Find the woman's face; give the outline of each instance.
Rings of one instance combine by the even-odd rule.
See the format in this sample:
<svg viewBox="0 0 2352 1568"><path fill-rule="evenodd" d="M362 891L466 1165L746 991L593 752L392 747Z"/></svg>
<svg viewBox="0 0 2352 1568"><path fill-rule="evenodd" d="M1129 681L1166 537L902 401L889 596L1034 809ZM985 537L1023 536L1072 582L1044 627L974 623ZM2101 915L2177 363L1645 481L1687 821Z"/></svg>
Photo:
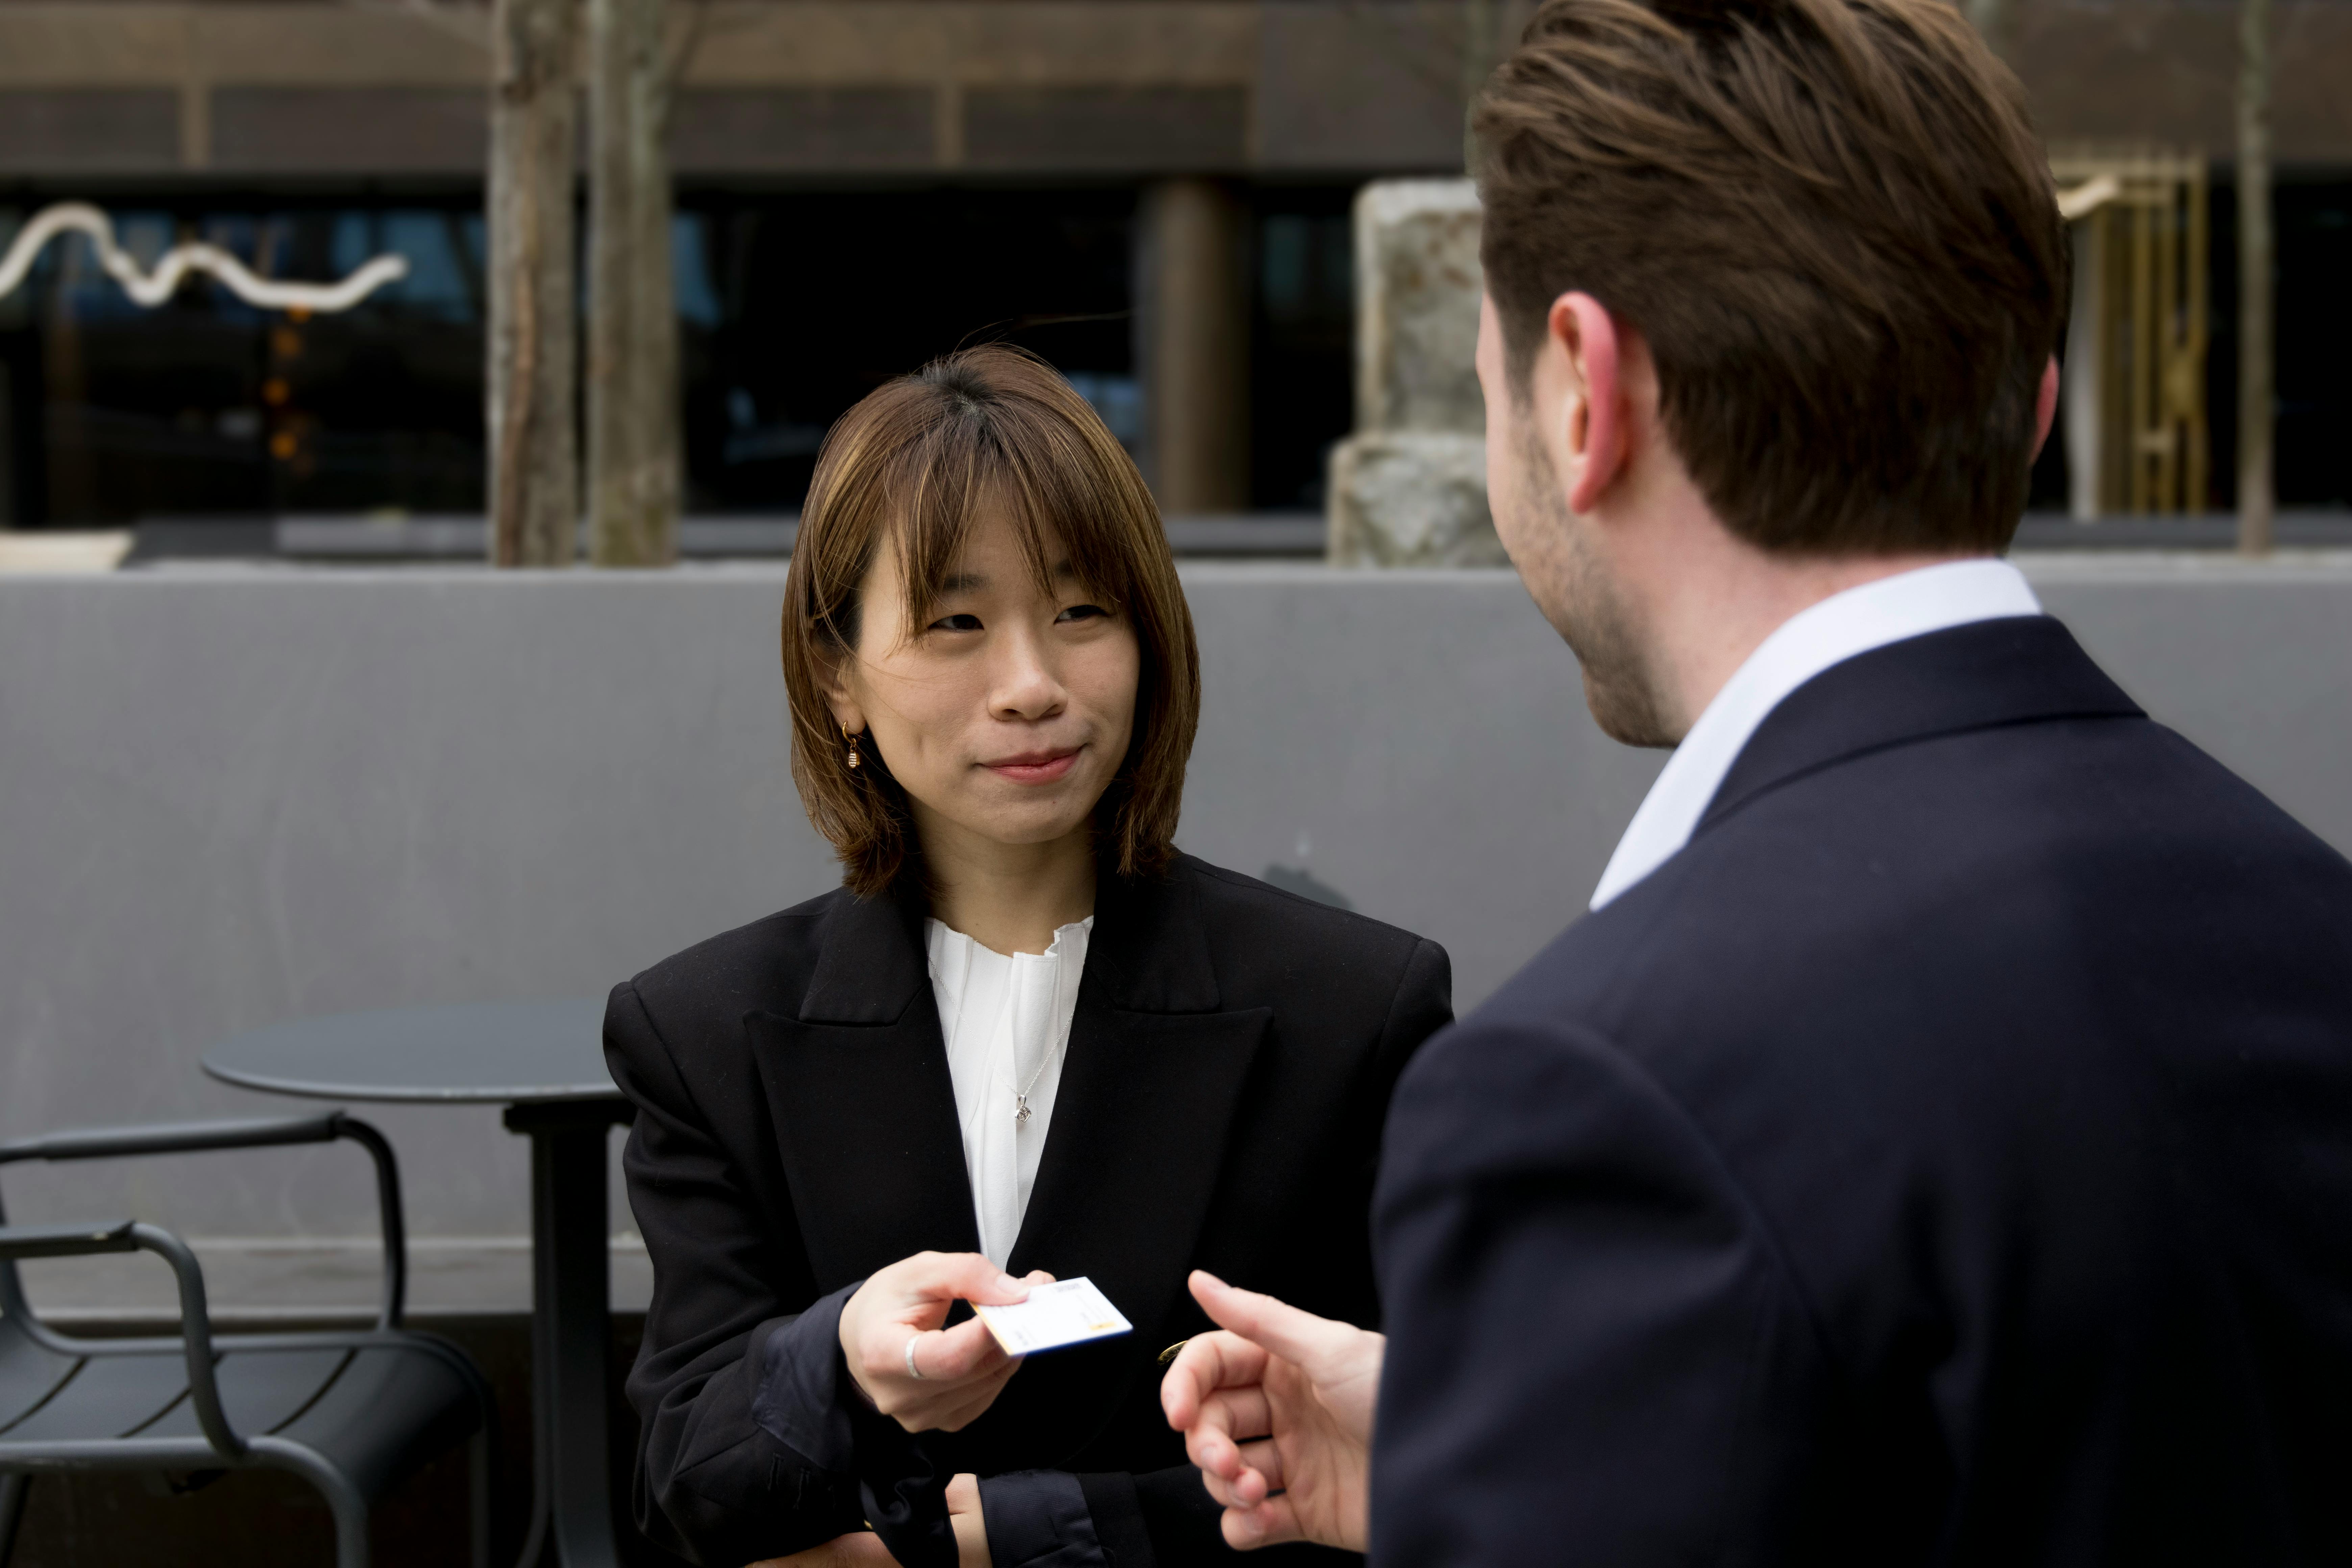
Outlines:
<svg viewBox="0 0 2352 1568"><path fill-rule="evenodd" d="M1140 662L1139 644L1128 618L1086 594L1049 535L1046 552L1055 564L1053 592L1040 592L1008 519L981 518L922 625L908 625L896 551L885 543L861 585L859 643L828 695L836 720L883 758L911 800L919 834L936 849L940 834L962 834L1002 844L1045 844L1083 829L1127 753L1134 721Z"/></svg>

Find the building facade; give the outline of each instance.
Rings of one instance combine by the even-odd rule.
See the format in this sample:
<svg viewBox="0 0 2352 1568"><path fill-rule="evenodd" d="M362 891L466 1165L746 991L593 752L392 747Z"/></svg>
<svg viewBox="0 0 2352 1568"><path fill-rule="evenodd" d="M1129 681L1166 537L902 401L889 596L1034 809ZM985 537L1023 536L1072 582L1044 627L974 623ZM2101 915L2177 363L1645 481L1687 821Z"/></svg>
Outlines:
<svg viewBox="0 0 2352 1568"><path fill-rule="evenodd" d="M1460 171L1464 100L1526 16L1516 0L680 0L672 14L679 83L671 137L691 510L774 513L796 507L822 431L865 388L963 342L1010 336L1055 360L1137 452L1171 512L1318 509L1325 451L1350 426L1349 200L1366 178ZM409 258L409 277L352 312L299 320L250 310L201 281L154 310L130 304L79 241L55 245L0 311L0 521L19 527L380 510L477 512L481 505L481 179L487 136L488 12L451 2L0 0L0 240L47 201L81 197L107 206L134 256L207 237L275 277L329 279L386 249ZM2227 453L2234 274L2226 184L2232 135L2236 10L2221 5L2016 0L2007 44L2051 141L2167 145L2215 159L2215 452ZM2352 249L2352 12L2342 0L2280 4L2273 134L2281 174L2281 492L2287 505L2352 500L2335 363L2352 344L2340 287ZM2214 504L2227 504L2230 463L2216 460Z"/></svg>

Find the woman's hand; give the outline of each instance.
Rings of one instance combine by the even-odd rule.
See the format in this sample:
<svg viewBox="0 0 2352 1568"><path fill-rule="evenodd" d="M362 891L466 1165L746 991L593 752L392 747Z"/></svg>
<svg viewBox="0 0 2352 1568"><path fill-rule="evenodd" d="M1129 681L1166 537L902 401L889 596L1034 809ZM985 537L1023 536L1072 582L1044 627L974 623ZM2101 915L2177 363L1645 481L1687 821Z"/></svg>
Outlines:
<svg viewBox="0 0 2352 1568"><path fill-rule="evenodd" d="M990 1555L976 1475L963 1472L953 1477L944 1495L958 1548L960 1568L992 1568Z"/></svg>
<svg viewBox="0 0 2352 1568"><path fill-rule="evenodd" d="M896 1561L873 1531L866 1531L842 1535L826 1543L787 1556L750 1564L748 1568L897 1568ZM958 1546L959 1568L992 1568L975 1474L966 1473L954 1476L946 1490L945 1499Z"/></svg>
<svg viewBox="0 0 2352 1568"><path fill-rule="evenodd" d="M831 1541L784 1557L762 1560L747 1568L898 1568L897 1562L873 1531L862 1531L837 1537Z"/></svg>
<svg viewBox="0 0 2352 1568"><path fill-rule="evenodd" d="M959 1430L986 1411L1018 1366L977 1317L947 1331L940 1328L954 1300L994 1305L1021 1301L1032 1285L1052 1282L1053 1276L1038 1270L1017 1281L980 1255L926 1252L902 1260L872 1275L842 1309L839 1333L845 1362L859 1391L876 1408L910 1432Z"/></svg>

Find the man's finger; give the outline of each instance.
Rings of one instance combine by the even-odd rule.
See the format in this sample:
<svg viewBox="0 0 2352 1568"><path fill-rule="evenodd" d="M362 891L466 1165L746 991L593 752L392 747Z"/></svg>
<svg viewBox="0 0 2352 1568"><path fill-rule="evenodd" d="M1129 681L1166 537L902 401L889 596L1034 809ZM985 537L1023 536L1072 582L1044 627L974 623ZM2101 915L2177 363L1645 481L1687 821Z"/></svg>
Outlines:
<svg viewBox="0 0 2352 1568"><path fill-rule="evenodd" d="M1196 1424L1196 1429L1213 1430L1237 1443L1270 1436L1275 1429L1269 1399L1262 1386L1221 1390L1203 1404L1203 1420Z"/></svg>
<svg viewBox="0 0 2352 1568"><path fill-rule="evenodd" d="M1310 1377L1336 1352L1346 1347L1360 1331L1297 1309L1273 1297L1234 1288L1203 1270L1194 1270L1190 1278L1191 1291L1213 1321L1307 1371Z"/></svg>
<svg viewBox="0 0 2352 1568"><path fill-rule="evenodd" d="M1202 1408L1200 1419L1184 1431L1187 1458L1204 1472L1233 1476L1239 1453L1244 1442L1271 1436L1272 1428L1270 1412L1263 1394L1257 1390L1230 1391L1213 1397Z"/></svg>
<svg viewBox="0 0 2352 1568"><path fill-rule="evenodd" d="M1245 1551L1305 1539L1305 1533L1286 1496L1275 1495L1251 1507L1228 1507L1222 1517L1221 1527L1226 1542L1237 1550Z"/></svg>
<svg viewBox="0 0 2352 1568"><path fill-rule="evenodd" d="M1286 1489L1285 1472L1279 1449L1269 1438L1242 1444L1239 1448L1244 1476L1256 1476L1260 1489L1252 1496L1252 1487L1245 1483L1239 1486L1239 1493L1246 1501L1255 1502L1265 1496Z"/></svg>
<svg viewBox="0 0 2352 1568"><path fill-rule="evenodd" d="M1267 1354L1263 1348L1232 1332L1213 1332L1192 1337L1185 1345L1163 1379L1161 1394L1163 1409L1172 1428L1184 1431L1197 1423L1202 1401L1220 1389L1255 1384L1263 1376Z"/></svg>
<svg viewBox="0 0 2352 1568"><path fill-rule="evenodd" d="M1239 1447L1222 1432L1204 1426L1197 1426L1185 1431L1186 1458L1206 1477L1228 1479L1239 1473Z"/></svg>
<svg viewBox="0 0 2352 1568"><path fill-rule="evenodd" d="M1233 1492L1232 1485L1223 1479L1211 1472L1203 1470L1201 1474L1204 1489L1213 1500L1222 1508L1238 1506L1237 1500Z"/></svg>

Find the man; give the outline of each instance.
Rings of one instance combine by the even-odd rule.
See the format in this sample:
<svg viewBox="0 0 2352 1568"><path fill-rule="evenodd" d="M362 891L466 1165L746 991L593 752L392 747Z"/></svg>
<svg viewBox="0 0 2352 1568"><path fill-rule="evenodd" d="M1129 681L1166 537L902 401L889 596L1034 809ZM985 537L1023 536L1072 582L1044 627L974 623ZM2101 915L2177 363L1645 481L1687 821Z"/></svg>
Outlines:
<svg viewBox="0 0 2352 1568"><path fill-rule="evenodd" d="M1479 351L1496 523L1532 595L1579 658L1595 718L1624 742L1677 747L1579 921L1474 1014L1423 1049L1396 1093L1374 1213L1388 1341L1195 1277L1219 1332L1188 1345L1162 1392L1240 1546L1306 1536L1399 1563L2343 1563L2352 1552L2352 868L2238 779L2134 708L2000 560L2053 408L2067 245L2018 87L1949 7L1926 0L1548 0L1478 106L1486 289Z"/></svg>

